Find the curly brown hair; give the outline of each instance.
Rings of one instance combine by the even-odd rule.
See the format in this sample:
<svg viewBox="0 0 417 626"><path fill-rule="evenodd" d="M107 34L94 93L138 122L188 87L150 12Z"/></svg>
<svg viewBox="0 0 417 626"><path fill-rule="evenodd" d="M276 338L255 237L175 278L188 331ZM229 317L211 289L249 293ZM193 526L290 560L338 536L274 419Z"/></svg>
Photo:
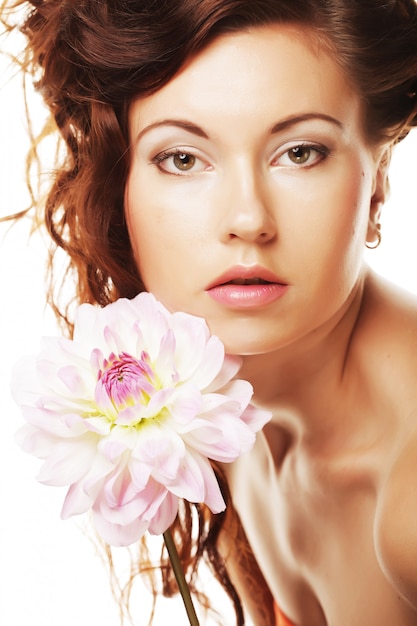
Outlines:
<svg viewBox="0 0 417 626"><path fill-rule="evenodd" d="M10 10L3 6L4 23L11 23L14 9L24 7L26 15L17 25L27 38L25 69L36 85L50 111L64 146L64 159L57 168L44 206L42 218L53 243L50 254L51 281L48 297L56 312L72 330L66 307L57 303L52 262L56 248L62 248L68 255L69 271L75 275L76 301L104 305L120 297L133 297L144 288L133 257L124 215L124 192L130 165L128 130L128 109L133 100L154 93L168 82L191 56L199 52L220 34L277 22L310 25L322 43L330 47L347 78L357 89L366 106L366 129L371 141L392 144L403 138L416 123L417 97L417 8L414 0L82 0L20 0ZM242 606L218 549L220 532L242 533L230 506L227 515L213 516L204 507L196 506L194 515L189 504L184 503L174 529L181 557L192 584L199 561L205 557L234 602L238 624L245 623ZM163 567L164 589L168 596L175 589L169 567ZM230 503L226 482L218 468L218 474L226 499ZM197 539L192 542L192 523L197 518Z"/></svg>

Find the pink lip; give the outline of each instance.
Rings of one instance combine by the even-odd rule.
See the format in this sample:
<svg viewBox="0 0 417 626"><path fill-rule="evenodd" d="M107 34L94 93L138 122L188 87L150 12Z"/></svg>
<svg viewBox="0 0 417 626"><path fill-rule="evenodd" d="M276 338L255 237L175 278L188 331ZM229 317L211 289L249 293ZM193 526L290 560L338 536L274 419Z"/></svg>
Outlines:
<svg viewBox="0 0 417 626"><path fill-rule="evenodd" d="M267 305L279 299L288 290L288 284L281 280L274 274L265 268L258 266L245 267L244 265L232 268L222 275L209 285L206 290L209 296L218 303L231 307L238 308L253 308ZM233 280L249 280L257 278L267 282L242 285L232 283Z"/></svg>

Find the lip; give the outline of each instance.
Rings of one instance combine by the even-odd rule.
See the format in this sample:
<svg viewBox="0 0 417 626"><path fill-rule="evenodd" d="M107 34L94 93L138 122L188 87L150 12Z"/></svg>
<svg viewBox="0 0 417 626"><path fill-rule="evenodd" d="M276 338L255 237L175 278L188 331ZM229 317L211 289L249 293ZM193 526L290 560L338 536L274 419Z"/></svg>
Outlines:
<svg viewBox="0 0 417 626"><path fill-rule="evenodd" d="M213 281L206 289L207 294L214 300L219 303L226 306L236 308L253 308L265 306L277 300L284 295L288 288L288 284L266 268L259 266L237 266L230 269ZM249 280L251 279L259 279L267 282L247 284L235 284L230 281L237 280Z"/></svg>

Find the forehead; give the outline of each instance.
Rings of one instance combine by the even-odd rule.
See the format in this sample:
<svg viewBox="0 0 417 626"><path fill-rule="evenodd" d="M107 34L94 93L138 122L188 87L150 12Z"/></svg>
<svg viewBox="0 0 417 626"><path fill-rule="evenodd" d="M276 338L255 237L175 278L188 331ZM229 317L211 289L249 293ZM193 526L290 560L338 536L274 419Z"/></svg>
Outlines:
<svg viewBox="0 0 417 626"><path fill-rule="evenodd" d="M233 125L237 118L255 122L263 119L268 120L274 114L277 118L313 112L329 114L339 118L363 117L361 98L336 62L328 44L320 40L316 32L309 27L285 24L274 24L220 36L198 54L189 60L173 79L153 95L135 102L131 109L131 125L139 127L165 117L180 118L200 118L207 123L216 125L220 120Z"/></svg>

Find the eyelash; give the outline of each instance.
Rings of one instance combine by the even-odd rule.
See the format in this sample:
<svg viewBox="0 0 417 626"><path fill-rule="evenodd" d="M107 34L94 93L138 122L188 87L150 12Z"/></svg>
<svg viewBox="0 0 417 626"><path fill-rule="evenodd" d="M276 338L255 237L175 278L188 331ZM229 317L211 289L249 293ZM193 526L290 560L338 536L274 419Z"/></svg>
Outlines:
<svg viewBox="0 0 417 626"><path fill-rule="evenodd" d="M176 150L170 150L162 152L157 155L152 159L152 163L158 164L168 159L168 158L176 155L187 154L189 154L182 150L178 149L174 149Z"/></svg>

